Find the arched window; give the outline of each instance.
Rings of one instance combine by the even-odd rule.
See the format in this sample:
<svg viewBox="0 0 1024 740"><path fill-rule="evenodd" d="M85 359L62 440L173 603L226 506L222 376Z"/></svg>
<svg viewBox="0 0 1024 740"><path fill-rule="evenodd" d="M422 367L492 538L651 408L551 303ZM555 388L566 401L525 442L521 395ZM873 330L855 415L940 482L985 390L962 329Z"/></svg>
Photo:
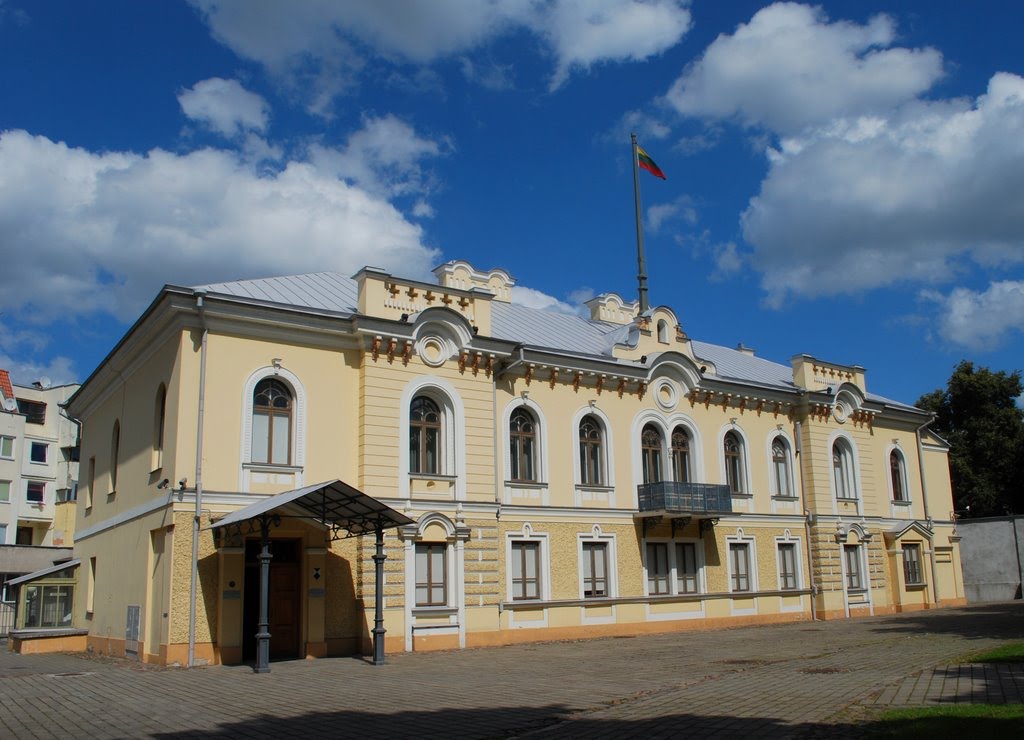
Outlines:
<svg viewBox="0 0 1024 740"><path fill-rule="evenodd" d="M837 499L857 499L851 447L843 440L836 440L833 445L832 454L832 462L835 493Z"/></svg>
<svg viewBox="0 0 1024 740"><path fill-rule="evenodd" d="M902 455L895 449L891 451L889 459L893 501L904 502L909 501L908 493L906 483L906 473L905 464Z"/></svg>
<svg viewBox="0 0 1024 740"><path fill-rule="evenodd" d="M511 414L509 426L510 456L510 479L516 481L535 482L537 478L536 454L537 450L537 425L533 416L524 407L519 407Z"/></svg>
<svg viewBox="0 0 1024 740"><path fill-rule="evenodd" d="M291 461L291 431L293 400L291 391L286 384L275 378L265 378L256 385L253 398L252 437L251 460L256 463L288 465Z"/></svg>
<svg viewBox="0 0 1024 740"><path fill-rule="evenodd" d="M771 449L772 453L772 472L775 495L783 497L789 497L793 495L791 486L790 463L788 445L780 435L773 440Z"/></svg>
<svg viewBox="0 0 1024 740"><path fill-rule="evenodd" d="M690 434L683 426L677 426L673 431L671 439L671 455L673 475L673 480L680 482L690 482Z"/></svg>
<svg viewBox="0 0 1024 740"><path fill-rule="evenodd" d="M667 344L669 341L668 322L663 319L657 322L657 339L659 343Z"/></svg>
<svg viewBox="0 0 1024 740"><path fill-rule="evenodd" d="M641 440L643 479L644 484L661 482L662 478L662 451L663 443L661 431L653 424L648 424L643 427Z"/></svg>
<svg viewBox="0 0 1024 740"><path fill-rule="evenodd" d="M594 416L588 415L581 420L579 427L579 444L581 484L600 486L605 484L604 475L603 452L603 428Z"/></svg>
<svg viewBox="0 0 1024 740"><path fill-rule="evenodd" d="M723 443L726 478L726 482L732 494L745 494L744 454L742 441L734 431L726 432Z"/></svg>
<svg viewBox="0 0 1024 740"><path fill-rule="evenodd" d="M117 488L119 451L120 441L120 427L119 420L115 420L112 431L110 465L110 494L116 493Z"/></svg>
<svg viewBox="0 0 1024 740"><path fill-rule="evenodd" d="M410 406L410 416L409 465L410 473L431 474L440 474L441 433L441 411L436 402L427 396L416 396Z"/></svg>

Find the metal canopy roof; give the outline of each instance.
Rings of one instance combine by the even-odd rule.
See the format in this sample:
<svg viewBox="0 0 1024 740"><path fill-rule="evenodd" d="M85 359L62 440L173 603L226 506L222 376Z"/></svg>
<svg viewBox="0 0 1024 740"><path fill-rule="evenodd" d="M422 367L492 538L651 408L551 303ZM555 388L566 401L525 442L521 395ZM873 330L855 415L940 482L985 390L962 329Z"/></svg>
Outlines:
<svg viewBox="0 0 1024 740"><path fill-rule="evenodd" d="M332 530L332 538L338 539L337 532L343 530L350 536L374 533L377 528L385 529L413 523L413 520L338 479L285 492L254 503L233 512L214 522L212 528L220 528L257 518L278 509L284 508L283 515L313 520Z"/></svg>

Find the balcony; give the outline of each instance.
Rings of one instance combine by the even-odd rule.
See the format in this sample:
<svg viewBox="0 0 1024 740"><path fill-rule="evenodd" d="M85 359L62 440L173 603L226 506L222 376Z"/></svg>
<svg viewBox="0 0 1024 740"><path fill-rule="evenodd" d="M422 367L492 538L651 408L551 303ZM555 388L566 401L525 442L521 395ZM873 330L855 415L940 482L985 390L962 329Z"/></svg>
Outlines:
<svg viewBox="0 0 1024 740"><path fill-rule="evenodd" d="M716 518L721 515L733 514L731 493L728 485L664 481L656 483L638 485L638 507L640 512L656 513L671 516L685 516L701 518Z"/></svg>

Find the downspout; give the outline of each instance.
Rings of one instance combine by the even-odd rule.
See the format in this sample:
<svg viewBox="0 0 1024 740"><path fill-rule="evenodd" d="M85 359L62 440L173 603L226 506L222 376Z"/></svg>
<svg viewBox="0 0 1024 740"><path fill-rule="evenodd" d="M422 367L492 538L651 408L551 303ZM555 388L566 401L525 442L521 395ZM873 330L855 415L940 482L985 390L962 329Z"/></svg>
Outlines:
<svg viewBox="0 0 1024 740"><path fill-rule="evenodd" d="M932 522L928 508L928 497L924 463L923 458L923 447L921 433L923 429L932 423L935 419L934 415L918 427L915 432L922 492L924 515L931 532ZM934 547L934 532L932 531L932 540L929 544L929 557L932 575L932 587L933 601L936 607L939 605L939 594Z"/></svg>
<svg viewBox="0 0 1024 740"><path fill-rule="evenodd" d="M196 291L196 306L202 331L200 365L195 473L195 510L192 536L192 567L189 602L189 624L188 667L195 667L195 648L198 569L198 552L202 504L202 467L205 387L208 329L205 320L204 292Z"/></svg>
<svg viewBox="0 0 1024 740"><path fill-rule="evenodd" d="M814 578L813 560L811 553L811 513L807 507L805 479L802 451L802 425L800 421L794 421L795 450L799 460L799 470L801 501L801 506L804 512L804 519L806 543L806 553L808 580L811 591L811 609L812 621L817 621L816 605L817 589Z"/></svg>

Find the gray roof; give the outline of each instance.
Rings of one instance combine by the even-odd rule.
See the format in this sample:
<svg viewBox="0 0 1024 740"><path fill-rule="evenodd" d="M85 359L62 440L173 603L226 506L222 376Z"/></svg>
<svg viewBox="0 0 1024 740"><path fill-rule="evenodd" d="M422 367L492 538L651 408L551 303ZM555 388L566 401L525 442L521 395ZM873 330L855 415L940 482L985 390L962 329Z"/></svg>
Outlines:
<svg viewBox="0 0 1024 740"><path fill-rule="evenodd" d="M629 327L567 314L495 301L491 305L492 336L498 339L569 354L611 357L612 346L627 339ZM345 314L356 314L358 298L356 280L333 271L210 284L194 289L243 299ZM694 340L692 346L695 357L714 365L718 378L787 391L797 391L790 366L774 362L731 348ZM912 406L868 393L867 398L871 401L909 410Z"/></svg>

